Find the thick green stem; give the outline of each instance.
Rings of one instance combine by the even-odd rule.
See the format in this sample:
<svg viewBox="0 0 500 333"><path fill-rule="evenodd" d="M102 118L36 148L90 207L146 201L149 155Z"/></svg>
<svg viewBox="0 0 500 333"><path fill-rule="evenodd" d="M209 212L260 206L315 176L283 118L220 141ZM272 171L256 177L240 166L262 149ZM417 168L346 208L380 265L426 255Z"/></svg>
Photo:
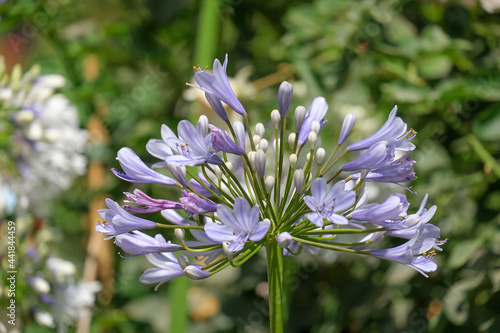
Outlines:
<svg viewBox="0 0 500 333"><path fill-rule="evenodd" d="M276 240L272 240L266 247L268 276L269 296L270 333L282 333L284 325L283 324L283 276L284 278L282 248L277 244Z"/></svg>

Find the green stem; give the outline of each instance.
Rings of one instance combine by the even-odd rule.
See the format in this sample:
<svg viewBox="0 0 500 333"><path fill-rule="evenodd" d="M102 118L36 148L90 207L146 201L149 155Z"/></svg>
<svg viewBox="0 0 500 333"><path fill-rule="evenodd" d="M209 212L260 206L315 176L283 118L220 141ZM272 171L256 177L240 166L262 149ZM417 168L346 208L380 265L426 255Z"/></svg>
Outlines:
<svg viewBox="0 0 500 333"><path fill-rule="evenodd" d="M284 325L283 324L283 276L284 278L282 248L277 244L276 240L271 240L266 246L268 275L269 293L270 324L270 333L282 333Z"/></svg>
<svg viewBox="0 0 500 333"><path fill-rule="evenodd" d="M169 290L171 301L172 306L171 307L171 332L179 333L187 331L188 322L187 307L187 291L189 287L190 282L187 277L183 276L173 280L169 286Z"/></svg>

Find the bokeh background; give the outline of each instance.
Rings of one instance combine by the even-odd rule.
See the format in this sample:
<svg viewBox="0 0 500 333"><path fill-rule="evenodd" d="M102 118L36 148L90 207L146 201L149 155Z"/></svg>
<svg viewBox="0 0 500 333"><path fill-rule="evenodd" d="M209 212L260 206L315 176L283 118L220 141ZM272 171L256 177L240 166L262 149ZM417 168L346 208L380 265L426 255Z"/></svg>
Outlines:
<svg viewBox="0 0 500 333"><path fill-rule="evenodd" d="M415 156L418 179L412 183L414 193L406 192L414 210L426 192L439 209L433 220L449 240L436 260L440 268L427 279L407 267L388 262L332 253L286 262L288 332L500 332L500 103L500 15L500 0L432 0L288 1L201 0L168 1L154 0L59 0L37 1L17 0L0 5L0 49L8 68L19 62L26 68L39 63L43 72L63 74L69 82L62 91L77 106L82 125L90 132L88 173L52 203L45 216L37 216L32 233L43 225L52 230L45 241L55 255L75 263L80 277L101 280L103 288L96 301L89 332L268 332L265 259L260 255L239 269L233 269L202 282L175 281L161 287L157 293L137 280L148 264L143 257L122 259L113 243L94 231L97 209L105 207L103 198L110 197L120 202L124 192L133 190L130 184L113 177L109 169L118 166L115 153L123 146L131 147L149 164L155 162L144 147L150 138L159 138L162 122L174 128L180 119L194 120L206 113L213 122L217 120L197 93L184 84L193 80L193 65L212 66L213 59L229 55L228 73L233 79L233 87L255 123L268 121L270 111L277 107L277 88L284 79L295 85L292 107L302 104L307 107L315 96L324 96L330 106L322 146L334 145L343 117L351 111L358 117L352 140L374 133L396 103L404 120L417 131ZM26 312L22 319L22 332L52 332L36 323L29 312L30 290L26 283L18 281ZM175 199L175 195L155 186L144 186L153 196ZM380 202L388 189L374 186L372 197Z"/></svg>

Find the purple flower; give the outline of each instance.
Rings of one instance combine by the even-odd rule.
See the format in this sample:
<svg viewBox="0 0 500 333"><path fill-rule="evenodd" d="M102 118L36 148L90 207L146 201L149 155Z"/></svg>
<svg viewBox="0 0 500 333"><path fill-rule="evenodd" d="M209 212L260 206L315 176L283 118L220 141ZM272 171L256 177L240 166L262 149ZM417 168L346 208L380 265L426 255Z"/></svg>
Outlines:
<svg viewBox="0 0 500 333"><path fill-rule="evenodd" d="M204 271L200 265L190 264L188 258L180 254L178 259L171 253L165 252L163 253L152 253L146 254L146 258L154 265L158 267L154 268L149 268L140 276L139 281L145 284L153 284L158 283L155 288L155 292L159 287L162 284L173 279L184 275L195 280L204 279L209 277L210 273Z"/></svg>
<svg viewBox="0 0 500 333"><path fill-rule="evenodd" d="M161 211L161 214L164 219L173 224L178 225L187 226L191 225L189 222L178 213L174 210L170 209L166 209Z"/></svg>
<svg viewBox="0 0 500 333"><path fill-rule="evenodd" d="M237 197L234 203L234 207L232 212L228 207L220 204L217 207L217 212L221 223L209 222L205 223L205 230L208 236L213 240L220 243L227 242L230 251L236 252L242 249L248 239L255 242L261 240L266 234L270 225L268 221L259 221L259 206L250 207L249 203L243 197Z"/></svg>
<svg viewBox="0 0 500 333"><path fill-rule="evenodd" d="M393 248L374 250L370 251L370 255L382 259L397 262L405 265L416 270L426 277L428 277L426 273L435 271L437 269L437 265L433 262L434 254L427 254L426 252L430 250L436 244L436 239L427 237L420 228L409 241L399 246Z"/></svg>
<svg viewBox="0 0 500 333"><path fill-rule="evenodd" d="M196 240L192 241L186 241L186 245L189 247L204 246L212 246L218 244L208 237L205 231L202 230L190 229L190 232ZM220 249L216 249L203 252L198 252L182 251L185 255L193 257L197 257L198 261L202 257L205 263L208 264L218 258L222 252L222 248L218 248ZM193 225L197 225L193 220L192 223Z"/></svg>
<svg viewBox="0 0 500 333"><path fill-rule="evenodd" d="M283 81L280 86L278 92L278 99L279 111L282 118L287 116L290 106L293 93L293 86L289 83L287 81Z"/></svg>
<svg viewBox="0 0 500 333"><path fill-rule="evenodd" d="M122 168L125 173L122 173L114 169L112 170L115 175L120 178L127 181L137 183L155 183L167 185L173 185L177 182L173 179L157 172L148 167L136 154L133 150L127 147L123 147L118 151L117 158Z"/></svg>
<svg viewBox="0 0 500 333"><path fill-rule="evenodd" d="M365 181L380 182L392 183L400 185L401 182L405 182L412 181L416 179L415 173L412 167L417 163L410 159L411 153L407 153L398 159L383 166L372 170L364 177ZM361 176L360 172L350 176L355 180L359 179Z"/></svg>
<svg viewBox="0 0 500 333"><path fill-rule="evenodd" d="M212 108L223 121L228 121L228 117L226 112L220 100L212 94L205 92L205 96L209 104Z"/></svg>
<svg viewBox="0 0 500 333"><path fill-rule="evenodd" d="M193 178L189 180L188 186L194 191L199 194L208 198L212 197L214 195L209 191L202 185ZM202 172L198 173L198 178L203 184L209 188L215 193L219 194L219 191L206 179Z"/></svg>
<svg viewBox="0 0 500 333"><path fill-rule="evenodd" d="M229 137L225 131L213 125L209 125L211 132L212 143L212 147L217 151L222 151L228 153L239 155L245 155L247 152L238 145Z"/></svg>
<svg viewBox="0 0 500 333"><path fill-rule="evenodd" d="M356 120L354 113L349 113L344 119L338 141L338 144L342 144L347 138L351 132Z"/></svg>
<svg viewBox="0 0 500 333"><path fill-rule="evenodd" d="M166 209L183 209L183 205L177 202L168 200L160 199L154 199L150 197L140 190L139 189L135 189L133 194L127 192L123 193L127 196L128 200L123 201L126 202L144 207L140 207L122 206L127 211L133 213L151 213L160 211Z"/></svg>
<svg viewBox="0 0 500 333"><path fill-rule="evenodd" d="M211 137L210 135L204 135L204 127L201 122L198 122L196 129L188 120L183 120L177 125L178 137L171 137L165 142L172 151L174 155L168 156L165 157L165 161L170 164L178 166L198 166L205 163L218 164L222 164L222 160L212 152L210 151Z"/></svg>
<svg viewBox="0 0 500 333"><path fill-rule="evenodd" d="M96 225L96 230L100 233L111 236L106 239L112 238L114 236L136 230L152 229L157 227L157 223L134 216L126 212L123 208L111 199L107 198L106 203L109 209L100 209L97 213L105 220Z"/></svg>
<svg viewBox="0 0 500 333"><path fill-rule="evenodd" d="M223 66L218 59L215 60L213 66L213 74L205 70L203 70L199 67L195 69L195 79L198 84L198 86L190 84L189 85L197 88L211 95L216 99L225 103L229 106L236 112L242 115L247 114L243 106L236 96L230 85L227 73L227 69L228 55L226 54Z"/></svg>
<svg viewBox="0 0 500 333"><path fill-rule="evenodd" d="M375 169L384 166L393 161L395 154L395 146L390 144L386 141L383 141L376 143L372 146L369 149L354 160L343 165L341 168L344 171L362 170L371 169Z"/></svg>
<svg viewBox="0 0 500 333"><path fill-rule="evenodd" d="M392 144L394 144L397 150L402 150L407 151L415 149L415 145L409 142L416 134L413 130L408 137L409 132L406 132L407 125L400 117L396 117L397 109L396 105L392 110L385 124L374 134L358 142L354 143L347 147L349 150L353 151L366 149L375 144L382 141L388 141Z"/></svg>
<svg viewBox="0 0 500 333"><path fill-rule="evenodd" d="M167 125L163 124L161 128L161 134L162 140L154 139L150 139L146 146L147 151L152 155L159 159L165 161L167 157L174 155L172 150L167 143L170 138L177 138L175 134ZM167 162L160 162L151 166L154 168L168 166Z"/></svg>
<svg viewBox="0 0 500 333"><path fill-rule="evenodd" d="M388 220L395 220L402 216L407 216L406 211L408 210L409 204L406 197L402 194L398 193L392 193L383 203L376 205L370 205L370 209L364 209L362 207L354 212L350 215L353 220L364 221L368 221L377 224L384 224L380 223Z"/></svg>
<svg viewBox="0 0 500 333"><path fill-rule="evenodd" d="M245 150L245 142L246 132L243 123L239 121L235 121L233 124L233 127L238 141L238 145L244 150Z"/></svg>
<svg viewBox="0 0 500 333"><path fill-rule="evenodd" d="M161 234L157 234L154 238L144 233L137 231L133 231L133 233L126 233L115 236L115 242L122 250L131 255L142 255L150 253L171 252L178 251L181 247L180 245L172 244L169 240L168 243Z"/></svg>
<svg viewBox="0 0 500 333"><path fill-rule="evenodd" d="M186 212L191 215L198 214L205 214L211 212L215 212L217 209L217 204L211 201L201 198L197 195L193 193L189 193L186 189L182 191L182 196L180 199L180 201L183 205Z"/></svg>
<svg viewBox="0 0 500 333"><path fill-rule="evenodd" d="M348 223L348 221L344 216L337 214L350 208L354 205L356 198L355 192L344 190L345 186L345 182L343 181L338 182L332 187L330 191L327 190L327 182L322 178L315 179L311 185L311 195L304 196L304 200L307 205L312 211L305 216L316 226L321 227L324 225L324 219L336 224L344 225Z"/></svg>
<svg viewBox="0 0 500 333"><path fill-rule="evenodd" d="M313 121L320 121L320 129L323 129L327 121L323 119L328 109L328 105L323 97L318 97L313 100L312 104L307 113L301 127L299 134L298 143L303 144L307 141L311 128Z"/></svg>

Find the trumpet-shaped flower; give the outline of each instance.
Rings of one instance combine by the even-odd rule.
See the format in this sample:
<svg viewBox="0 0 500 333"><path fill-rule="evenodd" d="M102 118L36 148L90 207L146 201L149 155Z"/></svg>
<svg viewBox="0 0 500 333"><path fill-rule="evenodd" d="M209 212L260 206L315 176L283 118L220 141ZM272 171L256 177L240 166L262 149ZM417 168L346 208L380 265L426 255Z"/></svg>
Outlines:
<svg viewBox="0 0 500 333"><path fill-rule="evenodd" d="M161 199L154 199L150 197L140 190L139 189L135 189L133 194L126 192L124 193L128 199L123 201L129 203L136 205L143 206L141 207L133 207L128 205L122 207L127 211L133 213L151 213L160 211L166 209L183 209L183 204L173 201Z"/></svg>
<svg viewBox="0 0 500 333"><path fill-rule="evenodd" d="M345 183L342 181L338 182L332 187L330 191L327 190L327 182L322 178L317 178L311 185L311 194L304 197L305 204L313 211L307 214L307 218L316 226L321 227L324 225L324 219L336 224L343 225L348 224L347 218L336 213L342 212L352 207L355 202L356 198L355 192L345 190Z"/></svg>
<svg viewBox="0 0 500 333"><path fill-rule="evenodd" d="M157 234L154 238L144 233L138 231L134 231L131 233L126 233L120 234L115 237L115 244L124 250L127 253L134 256L148 254L148 253L171 252L178 251L181 247L180 245L174 244L169 241L167 242L161 234Z"/></svg>
<svg viewBox="0 0 500 333"><path fill-rule="evenodd" d="M314 121L318 121L320 124L320 131L325 125L327 121L322 118L325 116L328 109L328 105L326 101L323 97L316 97L313 101L305 117L300 130L298 138L298 143L303 144L307 142L309 134L311 131L311 126Z"/></svg>
<svg viewBox="0 0 500 333"><path fill-rule="evenodd" d="M250 207L249 203L243 197L236 197L233 210L232 212L227 206L220 204L217 207L217 212L221 223L213 222L206 222L205 229L208 237L215 241L220 243L227 242L229 246L229 251L236 252L243 248L247 240L258 241L264 237L268 230L270 225L268 221L259 221L259 206Z"/></svg>

